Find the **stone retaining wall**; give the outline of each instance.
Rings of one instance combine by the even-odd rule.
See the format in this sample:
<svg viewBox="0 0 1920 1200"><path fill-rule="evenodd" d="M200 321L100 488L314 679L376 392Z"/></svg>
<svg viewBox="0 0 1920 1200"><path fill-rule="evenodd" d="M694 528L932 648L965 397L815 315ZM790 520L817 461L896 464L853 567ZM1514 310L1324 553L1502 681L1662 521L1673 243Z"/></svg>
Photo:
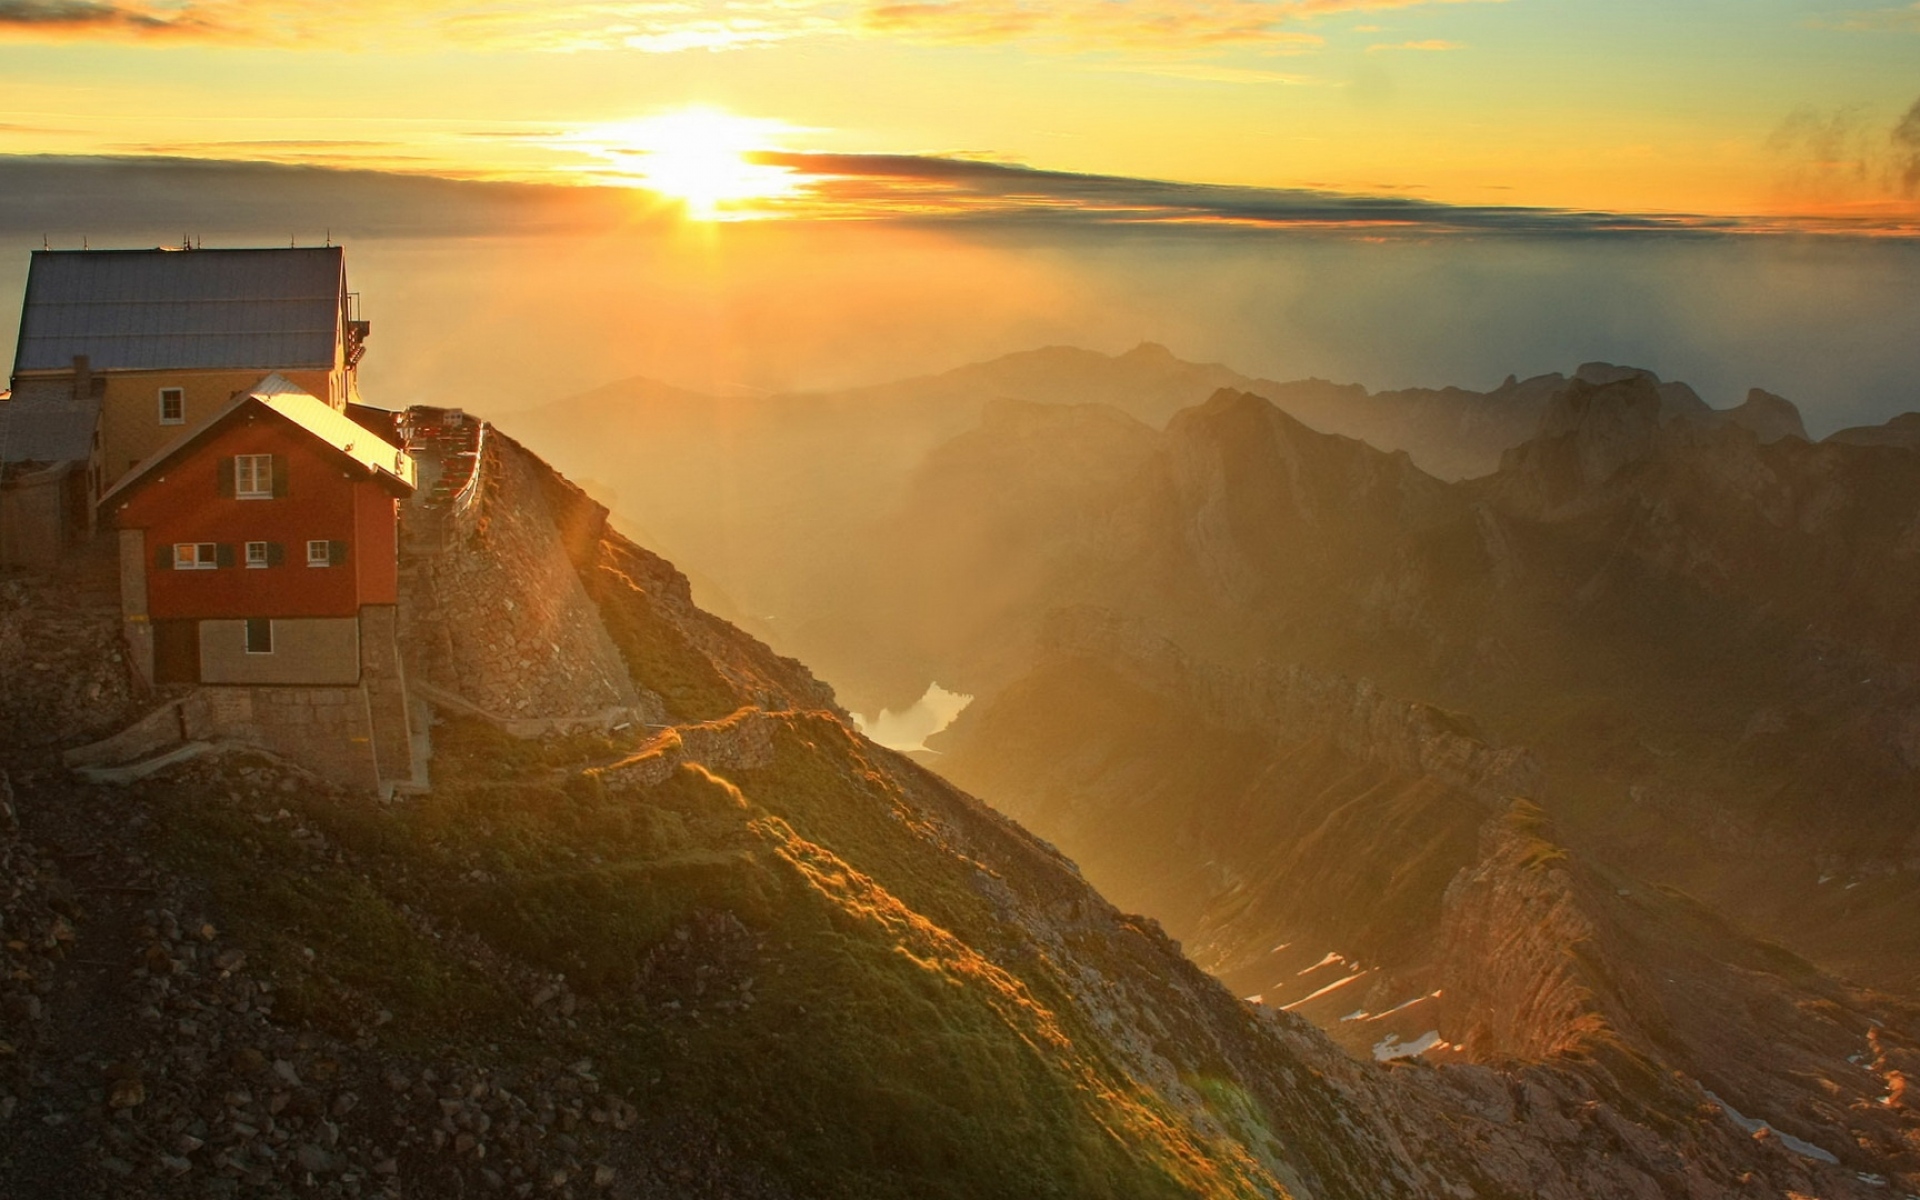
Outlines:
<svg viewBox="0 0 1920 1200"><path fill-rule="evenodd" d="M333 687L255 687L203 687L184 700L181 713L184 736L193 740L234 740L256 745L340 784L377 791L381 781L374 751L373 719L365 686Z"/></svg>
<svg viewBox="0 0 1920 1200"><path fill-rule="evenodd" d="M622 660L574 569L526 453L505 439L490 438L477 520L470 535L455 539L445 552L416 566L430 576L425 603L436 611L409 613L410 639L433 636L420 625L436 624L451 643L451 653L424 671L427 680L489 712L511 719L582 717L636 705L639 699ZM408 665L428 668L410 653Z"/></svg>

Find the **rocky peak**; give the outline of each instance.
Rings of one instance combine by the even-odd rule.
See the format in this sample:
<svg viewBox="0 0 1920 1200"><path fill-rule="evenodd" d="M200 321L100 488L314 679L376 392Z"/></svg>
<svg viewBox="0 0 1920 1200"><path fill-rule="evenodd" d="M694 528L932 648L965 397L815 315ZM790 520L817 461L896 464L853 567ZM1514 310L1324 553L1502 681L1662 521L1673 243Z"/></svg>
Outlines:
<svg viewBox="0 0 1920 1200"><path fill-rule="evenodd" d="M1581 363L1574 373L1574 377L1589 384L1600 386L1635 379L1644 379L1655 384L1660 383L1658 375L1647 369L1598 361Z"/></svg>
<svg viewBox="0 0 1920 1200"><path fill-rule="evenodd" d="M1598 386L1626 382L1630 380L1643 380L1652 385L1661 398L1661 421L1685 420L1709 420L1713 411L1689 384L1678 381L1664 381L1653 371L1643 368L1600 362L1587 362L1578 367L1573 378Z"/></svg>
<svg viewBox="0 0 1920 1200"><path fill-rule="evenodd" d="M1806 440L1808 436L1800 411L1790 400L1759 388L1751 388L1742 404L1725 412L1721 420L1751 430L1764 445L1791 436Z"/></svg>
<svg viewBox="0 0 1920 1200"><path fill-rule="evenodd" d="M1553 511L1583 498L1613 480L1621 471L1651 455L1661 420L1662 399L1649 372L1599 384L1578 377L1557 393L1544 411L1534 439L1503 454L1502 469L1525 508Z"/></svg>
<svg viewBox="0 0 1920 1200"><path fill-rule="evenodd" d="M1838 431L1827 438L1826 442L1859 445L1887 445L1907 447L1920 447L1920 412L1908 412L1894 417L1882 425L1852 427Z"/></svg>

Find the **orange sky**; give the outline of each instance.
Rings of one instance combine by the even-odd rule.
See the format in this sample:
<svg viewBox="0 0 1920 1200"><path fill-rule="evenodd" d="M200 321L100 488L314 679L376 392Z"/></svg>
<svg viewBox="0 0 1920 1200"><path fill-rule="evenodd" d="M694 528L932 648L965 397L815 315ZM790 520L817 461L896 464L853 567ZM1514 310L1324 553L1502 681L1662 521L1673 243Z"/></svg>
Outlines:
<svg viewBox="0 0 1920 1200"><path fill-rule="evenodd" d="M757 207L751 186L714 179L740 170L739 150L975 156L1055 170L1183 181L1420 197L1455 204L1728 214L1915 214L1920 181L1920 6L1796 0L942 0L920 3L773 0L757 3L578 0L512 5L423 0L340 0L320 6L269 0L13 0L0 10L0 154L159 154L364 165L466 175L572 179L708 174L693 207L722 213ZM748 119L710 125L725 145L689 166L643 136L661 117L693 107ZM804 178L784 184L801 200L818 191Z"/></svg>

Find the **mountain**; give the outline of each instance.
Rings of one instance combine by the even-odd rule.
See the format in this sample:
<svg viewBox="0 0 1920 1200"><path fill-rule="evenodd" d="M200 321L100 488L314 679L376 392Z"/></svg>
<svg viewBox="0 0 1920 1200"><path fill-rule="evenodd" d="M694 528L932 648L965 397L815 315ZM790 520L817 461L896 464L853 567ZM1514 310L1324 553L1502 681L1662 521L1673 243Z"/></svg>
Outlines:
<svg viewBox="0 0 1920 1200"><path fill-rule="evenodd" d="M611 502L621 526L673 558L697 581L702 601L810 662L836 682L852 707L868 713L911 706L932 678L908 648L888 645L889 664L875 663L870 639L846 646L847 598L886 588L900 523L922 507L941 467L935 452L979 427L998 401L1053 406L1104 405L1155 431L1222 389L1262 396L1312 430L1354 438L1386 450L1405 450L1415 466L1442 479L1467 479L1496 471L1503 453L1532 436L1549 401L1569 381L1559 373L1506 382L1488 394L1455 388L1369 392L1356 384L1252 379L1221 365L1186 362L1159 345L1145 344L1119 356L1053 346L918 378L831 393L708 396L637 378L507 418L508 428ZM1798 420L1768 402L1716 414L1684 384L1666 383L1639 369L1592 362L1578 369L1593 378L1647 378L1661 391L1664 415L1703 422L1750 421L1772 430Z"/></svg>
<svg viewBox="0 0 1920 1200"><path fill-rule="evenodd" d="M1056 826L1022 808L1015 775L969 774L971 764L1020 761L1045 778L1039 758L1013 755L1031 722L1001 721L992 737L968 743L1001 698L1042 686L1051 613L1090 604L1143 623L1203 663L1265 662L1374 681L1380 689L1462 714L1500 744L1526 746L1547 768L1542 801L1568 841L1604 864L1692 893L1840 975L1913 995L1920 927L1915 920L1914 714L1920 710L1913 621L1920 478L1906 450L1758 437L1742 423L1671 418L1657 383L1633 372L1606 384L1569 380L1543 411L1537 433L1488 478L1448 485L1397 456L1311 430L1255 395L1227 392L1178 416L1159 434L1086 415L1060 421L1005 414L936 452L875 558L886 570L828 619L798 632L832 657L907 683L931 678L980 698L944 743L938 765L1089 860L1109 825L1099 813ZM1262 771L1258 756L1167 757L1196 722L1176 710L1148 720L1084 680L1056 703L1104 715L1116 779ZM1141 850L1160 857L1101 875L1101 885L1170 920L1210 902L1215 855L1193 848L1170 860L1171 835ZM1224 838L1260 838L1232 812L1219 818ZM1125 806L1138 797L1118 784L1100 801ZM1158 881L1150 896L1124 875Z"/></svg>
<svg viewBox="0 0 1920 1200"><path fill-rule="evenodd" d="M1090 880L1123 904L1159 914L1198 961L1240 994L1313 1020L1358 1058L1550 1063L1577 1074L1626 1057L1654 1075L1693 1081L1749 1120L1765 1120L1808 1155L1872 1147L1872 1171L1911 1172L1911 1122L1885 1103L1916 1029L1914 1005L1841 983L1780 947L1751 938L1679 892L1652 886L1561 845L1540 806L1521 797L1546 795L1546 771L1526 748L1490 745L1468 717L1385 696L1375 685L1301 669L1201 664L1147 628L1096 609L1057 613L1035 671L965 718L947 738L941 771L1077 855Z"/></svg>
<svg viewBox="0 0 1920 1200"><path fill-rule="evenodd" d="M1909 448L1920 446L1920 413L1903 413L1881 425L1851 427L1837 431L1824 440L1834 443L1857 445L1879 445Z"/></svg>
<svg viewBox="0 0 1920 1200"><path fill-rule="evenodd" d="M389 802L342 791L260 751L231 746L112 788L67 773L56 751L138 715L113 640L60 633L113 619L110 546L61 577L10 581L0 644L10 703L43 719L0 745L5 976L0 977L0 1184L10 1196L398 1195L859 1196L1642 1196L1682 1179L1689 1195L1878 1195L1879 1143L1812 1154L1784 1136L1752 1137L1731 1108L1622 1047L1593 1046L1586 1059L1429 1067L1355 1062L1303 1021L1240 1001L1186 959L1153 921L1114 909L1055 851L961 790L855 734L806 670L693 606L684 575L609 528L607 512L509 439L496 441L472 532L437 555L410 529L401 591L410 672L470 691L518 718L488 717L474 700L436 699L433 788ZM578 705L559 684L615 662L655 722L521 739L504 730ZM512 616L482 637L462 582L484 585L495 614L568 612L567 642L521 665ZM1873 1070L1909 1061L1889 1022Z"/></svg>

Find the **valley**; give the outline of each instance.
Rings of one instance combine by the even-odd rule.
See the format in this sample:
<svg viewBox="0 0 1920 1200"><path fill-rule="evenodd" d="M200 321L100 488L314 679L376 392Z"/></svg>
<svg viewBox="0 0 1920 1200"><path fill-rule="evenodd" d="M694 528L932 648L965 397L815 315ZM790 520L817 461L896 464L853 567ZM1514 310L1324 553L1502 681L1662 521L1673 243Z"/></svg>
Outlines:
<svg viewBox="0 0 1920 1200"><path fill-rule="evenodd" d="M1912 1036L1920 828L1909 727L1920 707L1915 611L1920 472L1896 438L1850 432L1812 444L1790 403L1758 390L1732 410L1712 410L1684 385L1604 364L1477 393L1397 394L1221 381L1216 367L1175 372L1148 349L1102 361L1051 351L1006 362L974 390L976 423L868 472L866 499L823 519L794 479L755 517L767 537L785 521L818 533L815 592L797 574L757 627L859 695L914 697L929 678L977 697L919 757L1061 848L1120 906L1152 915L1236 995L1310 1019L1357 1058L1487 1062L1601 1061L1615 1052L1678 1074L1803 1147L1882 1146L1882 1165L1906 1162L1898 1043ZM1112 377L1137 356L1158 364L1122 387ZM670 527L676 504L663 498L648 523ZM715 571L731 594L761 585ZM1040 358L1075 370L1033 373Z"/></svg>

